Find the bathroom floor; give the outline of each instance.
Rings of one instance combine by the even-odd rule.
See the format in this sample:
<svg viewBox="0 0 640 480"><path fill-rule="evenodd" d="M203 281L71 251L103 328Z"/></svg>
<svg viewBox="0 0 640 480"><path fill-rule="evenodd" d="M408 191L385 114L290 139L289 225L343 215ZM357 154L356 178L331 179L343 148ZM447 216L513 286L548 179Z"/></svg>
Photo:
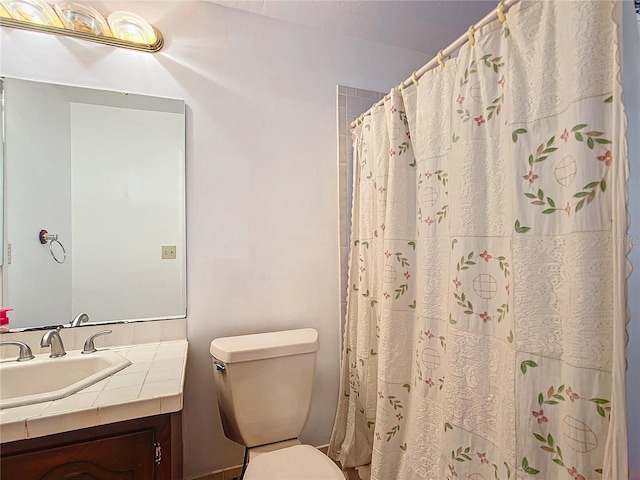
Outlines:
<svg viewBox="0 0 640 480"><path fill-rule="evenodd" d="M339 462L338 462L334 460L334 461L342 471L343 474L346 480L363 480L363 478L356 469L357 468L350 468L346 470L343 470L342 467Z"/></svg>
<svg viewBox="0 0 640 480"><path fill-rule="evenodd" d="M354 468L352 468L342 472L344 475L346 480L361 480L358 474Z"/></svg>

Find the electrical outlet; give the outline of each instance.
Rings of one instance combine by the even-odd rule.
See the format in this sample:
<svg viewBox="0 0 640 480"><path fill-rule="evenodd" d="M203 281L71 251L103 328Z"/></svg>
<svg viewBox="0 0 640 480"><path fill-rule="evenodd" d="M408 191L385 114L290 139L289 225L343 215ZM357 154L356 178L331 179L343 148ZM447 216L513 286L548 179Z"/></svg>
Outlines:
<svg viewBox="0 0 640 480"><path fill-rule="evenodd" d="M161 254L161 258L164 259L175 259L176 257L176 246L174 245L169 245L167 246L162 246Z"/></svg>

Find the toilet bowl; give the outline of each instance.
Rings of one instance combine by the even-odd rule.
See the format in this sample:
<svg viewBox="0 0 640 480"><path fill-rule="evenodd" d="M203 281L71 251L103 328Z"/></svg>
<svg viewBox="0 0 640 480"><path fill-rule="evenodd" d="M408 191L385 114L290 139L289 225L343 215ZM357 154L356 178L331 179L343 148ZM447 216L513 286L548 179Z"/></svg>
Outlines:
<svg viewBox="0 0 640 480"><path fill-rule="evenodd" d="M309 328L220 338L211 341L210 352L212 356L217 399L224 431L227 437L248 448L249 459L243 480L345 480L343 474L334 462L316 448L302 443L297 439L307 422L311 402L315 369L316 353L319 347L317 330Z"/></svg>
<svg viewBox="0 0 640 480"><path fill-rule="evenodd" d="M243 480L344 480L345 478L340 470L332 460L315 448L309 445L300 444L275 450L271 452L258 455L249 462Z"/></svg>

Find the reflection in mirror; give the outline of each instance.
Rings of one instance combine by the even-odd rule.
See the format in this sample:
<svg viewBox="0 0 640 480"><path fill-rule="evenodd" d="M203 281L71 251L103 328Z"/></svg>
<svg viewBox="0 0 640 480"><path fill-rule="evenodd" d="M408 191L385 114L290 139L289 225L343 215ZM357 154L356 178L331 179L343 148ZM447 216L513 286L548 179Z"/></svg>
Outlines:
<svg viewBox="0 0 640 480"><path fill-rule="evenodd" d="M3 179L4 171L4 148L2 148L4 141L4 79L0 77L0 199L3 199L3 187L4 183ZM4 244L2 241L4 228L3 213L3 209L0 207L0 243ZM2 270L2 266L4 262L4 253L5 249L3 248L0 252L0 275ZM2 285L0 280L0 290Z"/></svg>
<svg viewBox="0 0 640 480"><path fill-rule="evenodd" d="M185 225L185 106L183 101L4 78L5 171L4 196L5 233L4 252L11 252L3 264L3 306L14 309L10 316L12 329L68 324L80 313L87 313L91 322L182 318L186 317Z"/></svg>

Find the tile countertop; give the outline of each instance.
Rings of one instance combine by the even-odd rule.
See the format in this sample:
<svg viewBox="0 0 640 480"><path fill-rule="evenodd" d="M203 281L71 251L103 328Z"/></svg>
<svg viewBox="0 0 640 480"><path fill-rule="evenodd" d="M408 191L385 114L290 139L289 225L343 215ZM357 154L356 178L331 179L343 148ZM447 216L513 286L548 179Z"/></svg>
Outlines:
<svg viewBox="0 0 640 480"><path fill-rule="evenodd" d="M186 340L171 341L114 347L109 348L130 360L132 364L119 372L68 397L53 401L0 410L0 439L2 443L48 435L137 418L179 411L183 406L183 390L188 344Z"/></svg>

